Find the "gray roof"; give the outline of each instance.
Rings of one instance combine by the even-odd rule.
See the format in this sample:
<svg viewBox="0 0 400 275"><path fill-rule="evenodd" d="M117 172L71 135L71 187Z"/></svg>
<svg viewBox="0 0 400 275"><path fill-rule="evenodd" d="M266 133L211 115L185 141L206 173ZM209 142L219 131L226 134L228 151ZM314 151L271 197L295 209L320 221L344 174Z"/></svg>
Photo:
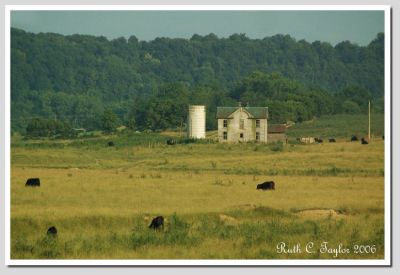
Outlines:
<svg viewBox="0 0 400 275"><path fill-rule="evenodd" d="M256 119L267 119L268 117L268 107L241 107L245 110L250 113L251 116ZM240 107L217 107L217 111L216 118L219 119L227 118Z"/></svg>

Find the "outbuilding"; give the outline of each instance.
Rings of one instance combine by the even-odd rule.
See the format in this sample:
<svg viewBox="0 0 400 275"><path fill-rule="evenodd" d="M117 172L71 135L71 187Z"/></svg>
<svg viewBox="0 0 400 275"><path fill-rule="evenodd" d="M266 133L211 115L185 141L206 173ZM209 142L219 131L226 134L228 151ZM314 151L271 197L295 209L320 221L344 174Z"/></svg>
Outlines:
<svg viewBox="0 0 400 275"><path fill-rule="evenodd" d="M271 124L269 125L268 126L268 141L269 143L276 142L281 142L286 143L287 139L286 132L286 125L284 124Z"/></svg>

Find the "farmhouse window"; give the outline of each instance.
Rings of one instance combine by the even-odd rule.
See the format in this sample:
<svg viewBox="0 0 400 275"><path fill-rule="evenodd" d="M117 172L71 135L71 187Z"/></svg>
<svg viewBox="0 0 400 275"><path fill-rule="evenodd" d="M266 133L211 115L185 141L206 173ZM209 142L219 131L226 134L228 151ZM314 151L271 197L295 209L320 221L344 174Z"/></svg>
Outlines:
<svg viewBox="0 0 400 275"><path fill-rule="evenodd" d="M227 128L228 120L224 119L226 120L223 120L223 127L226 128Z"/></svg>
<svg viewBox="0 0 400 275"><path fill-rule="evenodd" d="M260 128L260 121L258 118L256 121L256 128Z"/></svg>
<svg viewBox="0 0 400 275"><path fill-rule="evenodd" d="M226 140L227 140L227 132L223 132L223 139Z"/></svg>
<svg viewBox="0 0 400 275"><path fill-rule="evenodd" d="M244 119L240 119L239 123L239 127L240 129L244 129Z"/></svg>
<svg viewBox="0 0 400 275"><path fill-rule="evenodd" d="M259 141L260 139L260 133L258 132L256 132L256 140Z"/></svg>
<svg viewBox="0 0 400 275"><path fill-rule="evenodd" d="M240 133L240 138L243 138L244 136L244 134L242 133Z"/></svg>

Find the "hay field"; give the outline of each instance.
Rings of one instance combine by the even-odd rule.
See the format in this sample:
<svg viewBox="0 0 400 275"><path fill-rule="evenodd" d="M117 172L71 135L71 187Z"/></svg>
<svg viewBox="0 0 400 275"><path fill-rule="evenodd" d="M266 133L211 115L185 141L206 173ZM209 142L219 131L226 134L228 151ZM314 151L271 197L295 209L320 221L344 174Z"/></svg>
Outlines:
<svg viewBox="0 0 400 275"><path fill-rule="evenodd" d="M115 147L106 147L105 140L62 141L13 143L11 151L11 259L292 259L383 259L384 252L384 142L378 138L368 145L341 140L337 142L309 145L288 144L282 145L244 144L233 145L215 144L182 144L168 146L161 143L128 145L114 136ZM147 228L152 218L162 214L166 219L165 231L155 231ZM256 191L256 185L268 179L276 182L276 191ZM325 241L333 250L341 244L349 249L349 253L329 253L318 248ZM40 188L24 187L26 178L39 177L42 182ZM299 244L302 252L279 251L277 246L284 241L288 248ZM58 238L46 237L46 229L54 225L58 230ZM356 253L354 245L368 246L370 252ZM304 248L309 241L315 244L313 253L307 253Z"/></svg>

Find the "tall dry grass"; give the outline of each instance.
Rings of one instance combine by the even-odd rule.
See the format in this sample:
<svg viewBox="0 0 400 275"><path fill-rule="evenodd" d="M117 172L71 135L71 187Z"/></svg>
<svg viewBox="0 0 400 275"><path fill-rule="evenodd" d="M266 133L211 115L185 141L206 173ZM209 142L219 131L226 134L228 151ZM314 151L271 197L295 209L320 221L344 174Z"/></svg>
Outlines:
<svg viewBox="0 0 400 275"><path fill-rule="evenodd" d="M376 254L341 254L339 258L383 258L384 241L384 166L383 141L377 139L367 146L344 141L314 145L284 145L280 151L271 150L270 145L252 144L229 145L225 144L182 144L171 146L163 144L107 147L99 144L84 146L71 144L60 147L48 146L14 146L11 151L11 255L12 259L31 258L90 259L186 258L202 259L211 258L269 259L284 258L333 258L327 254L278 254L275 246L283 240L290 244L329 241L334 247L341 243L350 247L355 244L376 245ZM162 214L167 220L164 232L154 232L147 228L151 218ZM268 180L275 180L276 191L256 191L256 184ZM41 177L40 188L28 188L23 185L28 177ZM46 229L54 224L59 231L58 238L47 238Z"/></svg>

